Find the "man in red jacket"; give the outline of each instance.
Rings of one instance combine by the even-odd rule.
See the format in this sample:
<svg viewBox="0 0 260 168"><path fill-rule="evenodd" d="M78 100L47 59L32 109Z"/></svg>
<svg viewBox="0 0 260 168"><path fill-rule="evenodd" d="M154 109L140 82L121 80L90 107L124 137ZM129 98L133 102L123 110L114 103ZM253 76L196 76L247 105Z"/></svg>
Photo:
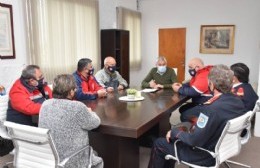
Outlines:
<svg viewBox="0 0 260 168"><path fill-rule="evenodd" d="M31 120L34 115L38 115L41 107L41 104L47 99L52 98L52 92L50 88L48 87L46 82L44 82L44 78L39 66L35 65L28 65L22 72L22 74L20 78L14 83L10 91L9 95L10 99L8 105L7 115L7 119L5 120L21 124L35 126L38 125Z"/></svg>
<svg viewBox="0 0 260 168"><path fill-rule="evenodd" d="M104 88L98 83L93 75L94 71L94 69L92 65L92 60L88 58L83 58L78 61L77 70L77 71L73 73L77 86L77 90L76 94L75 99L80 101L87 100L93 100L99 98L106 97L107 93L106 89Z"/></svg>
<svg viewBox="0 0 260 168"><path fill-rule="evenodd" d="M213 66L207 65L209 66L205 66L203 62L200 58L193 58L189 61L188 65L189 69L189 73L192 77L189 83L184 84L176 83L173 84L172 87L175 92L177 92L182 95L188 96L192 98L192 102L181 106L179 110L181 114L180 118L182 122L189 121L190 121L190 118L196 117L200 114L200 110L198 105L202 104L212 97L212 95L209 90L208 85L208 76L209 72L212 67Z"/></svg>

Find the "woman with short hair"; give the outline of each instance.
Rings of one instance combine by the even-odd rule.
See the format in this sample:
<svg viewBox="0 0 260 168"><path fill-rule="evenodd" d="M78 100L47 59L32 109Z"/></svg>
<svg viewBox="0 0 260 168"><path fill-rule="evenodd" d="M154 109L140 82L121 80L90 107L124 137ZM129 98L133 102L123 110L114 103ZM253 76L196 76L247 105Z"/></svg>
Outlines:
<svg viewBox="0 0 260 168"><path fill-rule="evenodd" d="M61 160L69 156L85 146L89 144L88 131L98 127L100 124L100 118L89 108L81 102L73 101L75 95L76 89L76 83L72 75L66 74L59 75L54 79L53 88L53 99L50 99L44 102L41 108L39 118L39 127L49 129L54 141L57 150L59 154ZM69 167L73 168L75 167L82 168L88 166L88 161L89 155L87 151L81 153L72 159L68 163L65 167ZM92 159L92 167L103 167L103 159L93 154Z"/></svg>

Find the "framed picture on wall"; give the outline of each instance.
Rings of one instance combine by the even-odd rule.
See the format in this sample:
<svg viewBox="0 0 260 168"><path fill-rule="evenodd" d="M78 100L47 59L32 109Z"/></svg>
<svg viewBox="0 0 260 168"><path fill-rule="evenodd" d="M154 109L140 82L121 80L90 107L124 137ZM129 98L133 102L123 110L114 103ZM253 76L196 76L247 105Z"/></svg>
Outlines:
<svg viewBox="0 0 260 168"><path fill-rule="evenodd" d="M200 53L211 54L233 54L234 50L234 42L235 26L233 25L203 25L201 26L200 39Z"/></svg>
<svg viewBox="0 0 260 168"><path fill-rule="evenodd" d="M14 37L13 24L13 20L12 5L0 3L0 58L3 59L14 59L15 57L15 52Z"/></svg>

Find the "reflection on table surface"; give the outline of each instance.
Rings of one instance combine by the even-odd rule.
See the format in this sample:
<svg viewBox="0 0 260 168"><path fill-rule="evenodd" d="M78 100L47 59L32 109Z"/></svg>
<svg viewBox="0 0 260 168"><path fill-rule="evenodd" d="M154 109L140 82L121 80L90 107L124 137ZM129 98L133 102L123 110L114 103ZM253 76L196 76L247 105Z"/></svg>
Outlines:
<svg viewBox="0 0 260 168"><path fill-rule="evenodd" d="M127 137L137 138L153 126L160 118L164 113L169 113L173 111L180 106L183 102L187 101L187 98L176 93L175 93L170 89L163 90L159 90L153 93L141 93L145 100L138 101L134 101L128 102L119 100L119 97L126 96L126 91L121 91L114 93L109 93L106 98L102 98L95 100L85 101L84 103L94 111L95 111L101 120L101 124L97 131L104 133L108 133L112 135ZM110 130L113 129L113 131Z"/></svg>

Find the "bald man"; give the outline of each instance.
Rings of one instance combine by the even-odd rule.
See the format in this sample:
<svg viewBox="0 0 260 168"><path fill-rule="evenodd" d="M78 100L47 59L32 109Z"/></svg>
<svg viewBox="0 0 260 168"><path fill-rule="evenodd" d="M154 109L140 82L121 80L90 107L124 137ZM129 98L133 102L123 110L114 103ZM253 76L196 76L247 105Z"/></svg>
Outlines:
<svg viewBox="0 0 260 168"><path fill-rule="evenodd" d="M189 69L189 73L192 77L189 83L184 84L178 83L174 83L172 86L173 90L178 93L192 98L192 102L186 104L182 106L179 110L181 114L181 120L182 122L186 121L190 121L190 120L193 116L194 115L190 112L189 108L190 109L200 104L202 104L212 97L208 87L208 76L209 72L212 67L213 66L204 66L204 65L203 61L199 58L194 58L189 61L188 65ZM188 110L189 110L189 111L189 112L185 112Z"/></svg>
<svg viewBox="0 0 260 168"><path fill-rule="evenodd" d="M128 84L126 80L122 78L122 77L116 69L116 63L115 59L111 56L109 56L104 59L104 68L98 71L95 75L95 77L99 84L105 88L106 88L108 92L112 92L115 90L122 90L128 86Z"/></svg>

